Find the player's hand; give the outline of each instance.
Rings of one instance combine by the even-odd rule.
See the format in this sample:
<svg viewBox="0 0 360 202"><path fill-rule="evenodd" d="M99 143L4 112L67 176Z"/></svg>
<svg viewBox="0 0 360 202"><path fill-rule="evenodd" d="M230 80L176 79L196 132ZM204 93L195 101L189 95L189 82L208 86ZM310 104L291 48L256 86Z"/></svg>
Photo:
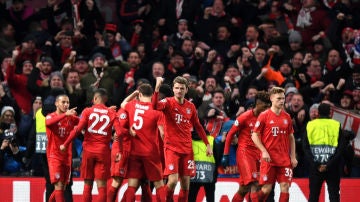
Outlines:
<svg viewBox="0 0 360 202"><path fill-rule="evenodd" d="M67 110L65 114L68 116L72 115L76 115L78 113L76 111L77 107L74 107L74 108Z"/></svg>
<svg viewBox="0 0 360 202"><path fill-rule="evenodd" d="M210 144L208 144L207 147L207 151L206 152L207 156L212 156L213 154L213 149L212 149Z"/></svg>
<svg viewBox="0 0 360 202"><path fill-rule="evenodd" d="M221 164L224 168L228 166L229 166L229 155L223 155L222 159L221 160Z"/></svg>
<svg viewBox="0 0 360 202"><path fill-rule="evenodd" d="M295 158L291 158L291 164L294 169L298 164L298 162L296 158L294 157Z"/></svg>
<svg viewBox="0 0 360 202"><path fill-rule="evenodd" d="M156 77L156 81L155 92L159 92L161 84L163 83L164 79L161 77Z"/></svg>
<svg viewBox="0 0 360 202"><path fill-rule="evenodd" d="M267 151L263 151L262 154L262 160L266 162L271 162L271 159L269 153Z"/></svg>
<svg viewBox="0 0 360 202"><path fill-rule="evenodd" d="M131 136L135 137L136 135L135 129L132 127L131 126L129 132Z"/></svg>
<svg viewBox="0 0 360 202"><path fill-rule="evenodd" d="M61 146L59 147L62 152L63 150L63 153L66 149L66 147L62 144L63 145L59 145Z"/></svg>
<svg viewBox="0 0 360 202"><path fill-rule="evenodd" d="M113 105L109 107L108 108L108 109L113 110L117 111L115 110L118 108L114 105Z"/></svg>

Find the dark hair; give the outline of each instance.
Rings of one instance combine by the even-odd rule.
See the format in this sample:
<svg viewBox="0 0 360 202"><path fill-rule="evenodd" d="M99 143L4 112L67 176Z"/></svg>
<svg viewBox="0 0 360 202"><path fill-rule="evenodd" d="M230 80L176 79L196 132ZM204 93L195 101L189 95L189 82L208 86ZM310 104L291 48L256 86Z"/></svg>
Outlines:
<svg viewBox="0 0 360 202"><path fill-rule="evenodd" d="M62 97L68 97L68 95L64 94L60 94L56 96L55 102L59 100L61 96Z"/></svg>
<svg viewBox="0 0 360 202"><path fill-rule="evenodd" d="M159 93L160 93L164 95L164 97L169 97L173 96L173 94L171 88L168 84L163 84L160 86Z"/></svg>
<svg viewBox="0 0 360 202"><path fill-rule="evenodd" d="M216 93L221 93L224 97L225 95L224 90L221 88L216 88L212 93L213 98Z"/></svg>
<svg viewBox="0 0 360 202"><path fill-rule="evenodd" d="M147 97L151 97L153 93L153 90L151 85L147 83L145 83L141 84L138 88L138 91L142 94Z"/></svg>
<svg viewBox="0 0 360 202"><path fill-rule="evenodd" d="M265 103L269 103L270 105L271 101L270 103L269 93L264 91L261 91L257 92L257 93L255 97L255 104L258 100Z"/></svg>
<svg viewBox="0 0 360 202"><path fill-rule="evenodd" d="M99 88L95 90L94 93L94 97L97 95L99 95L104 103L106 102L108 98L108 94L106 89L102 88Z"/></svg>
<svg viewBox="0 0 360 202"><path fill-rule="evenodd" d="M318 113L320 117L329 117L330 115L331 106L329 104L325 103L321 103L318 108Z"/></svg>

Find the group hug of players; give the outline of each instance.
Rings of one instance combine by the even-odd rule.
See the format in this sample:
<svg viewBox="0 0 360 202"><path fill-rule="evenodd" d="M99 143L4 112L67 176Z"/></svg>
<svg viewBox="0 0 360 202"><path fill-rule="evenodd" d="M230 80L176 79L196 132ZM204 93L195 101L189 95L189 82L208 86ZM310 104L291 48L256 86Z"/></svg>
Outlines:
<svg viewBox="0 0 360 202"><path fill-rule="evenodd" d="M115 201L117 193L123 179L128 178L128 187L120 201L135 201L135 193L143 179L153 182L156 192L156 201L173 201L174 188L180 180L180 189L178 201L188 201L190 178L195 175L195 164L193 155L191 131L195 129L206 146L206 154L210 156L213 152L202 126L198 118L195 106L185 98L188 88L188 80L183 77L176 77L173 81L173 90L174 96L158 99L160 86L164 80L159 77L154 90L149 84L141 84L137 90L124 99L118 112L114 107L106 107L107 93L103 88L95 90L93 98L93 106L84 109L79 119L74 108L69 110L69 98L65 95L58 95L55 102L56 111L46 116L46 133L48 138L47 155L51 182L55 187L55 191L51 194L50 201L64 201L64 188L69 182L71 171L71 149L72 140L80 133L84 132L83 150L81 166L81 176L84 180L83 202L93 201L91 193L94 179L96 181L98 192L97 201ZM295 147L291 118L283 109L285 98L284 89L275 87L269 93L261 92L256 96L256 104L255 108L244 113L238 117L228 134L222 163L226 163L231 137L238 132L238 148L237 159L240 175L240 188L231 201L242 201L248 192L252 201L264 201L270 192L275 181L279 181L281 190L280 201L289 201L288 191L292 176L292 168L296 166ZM144 196L151 200L152 195L148 188L141 188ZM107 186L107 180L112 177L111 185ZM165 175L167 179L167 185L163 180ZM159 143L163 136L163 146ZM259 169L259 159L261 155L261 164ZM109 146L113 139L111 151ZM271 100L271 108L266 110L269 106ZM161 157L163 152L165 162ZM262 185L260 189L257 182Z"/></svg>

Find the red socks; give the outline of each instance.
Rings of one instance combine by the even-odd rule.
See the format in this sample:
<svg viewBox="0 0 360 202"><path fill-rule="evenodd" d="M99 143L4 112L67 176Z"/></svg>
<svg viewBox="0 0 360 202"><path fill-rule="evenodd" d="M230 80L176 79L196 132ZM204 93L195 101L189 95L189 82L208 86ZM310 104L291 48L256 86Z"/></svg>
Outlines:
<svg viewBox="0 0 360 202"><path fill-rule="evenodd" d="M288 202L289 200L289 193L281 192L280 195L279 202Z"/></svg>
<svg viewBox="0 0 360 202"><path fill-rule="evenodd" d="M141 185L142 192L141 199L144 202L151 202L152 200L152 192L151 192L149 183L144 183L142 184Z"/></svg>
<svg viewBox="0 0 360 202"><path fill-rule="evenodd" d="M92 197L91 193L92 189L92 185L84 184L83 197L83 202L90 202L92 201Z"/></svg>
<svg viewBox="0 0 360 202"><path fill-rule="evenodd" d="M167 197L167 186L165 185L161 187L160 186L157 190L156 188L156 193L157 201L162 202L166 202L167 200L166 201Z"/></svg>
<svg viewBox="0 0 360 202"><path fill-rule="evenodd" d="M107 197L106 193L107 189L106 186L104 187L98 187L98 191L99 193L97 201L99 202L103 202L106 201Z"/></svg>
<svg viewBox="0 0 360 202"><path fill-rule="evenodd" d="M117 194L119 188L116 188L112 186L109 186L108 192L107 195L107 202L115 202Z"/></svg>
<svg viewBox="0 0 360 202"><path fill-rule="evenodd" d="M166 185L167 191L167 200L165 201L169 202L173 202L174 200L173 201L174 190L172 190L167 186Z"/></svg>
<svg viewBox="0 0 360 202"><path fill-rule="evenodd" d="M123 197L121 201L122 202L131 202L135 201L135 196L136 188L134 187L129 186L125 192Z"/></svg>
<svg viewBox="0 0 360 202"><path fill-rule="evenodd" d="M252 202L259 202L258 195L256 192L251 192L250 194L250 198Z"/></svg>
<svg viewBox="0 0 360 202"><path fill-rule="evenodd" d="M178 198L178 202L187 202L188 200L188 198L189 190L186 190L180 189L179 197Z"/></svg>
<svg viewBox="0 0 360 202"><path fill-rule="evenodd" d="M243 198L238 192L236 192L231 201L234 202L241 202L244 200L244 196Z"/></svg>
<svg viewBox="0 0 360 202"><path fill-rule="evenodd" d="M65 202L64 194L64 190L54 190L53 194L54 192L55 194L55 198L56 202Z"/></svg>
<svg viewBox="0 0 360 202"><path fill-rule="evenodd" d="M265 193L261 190L260 190L257 192L256 193L258 197L258 201L261 202L266 200L267 199L267 195L265 195Z"/></svg>
<svg viewBox="0 0 360 202"><path fill-rule="evenodd" d="M49 198L49 202L55 202L55 189L51 194Z"/></svg>

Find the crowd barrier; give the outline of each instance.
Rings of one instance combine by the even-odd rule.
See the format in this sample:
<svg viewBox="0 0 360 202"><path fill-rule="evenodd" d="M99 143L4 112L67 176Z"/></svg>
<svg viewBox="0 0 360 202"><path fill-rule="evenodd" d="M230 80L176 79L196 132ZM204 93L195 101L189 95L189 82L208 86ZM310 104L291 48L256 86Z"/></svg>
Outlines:
<svg viewBox="0 0 360 202"><path fill-rule="evenodd" d="M0 177L0 201L15 202L40 202L45 201L45 182L44 178L26 178L4 177ZM216 184L215 201L226 202L230 201L238 188L237 178L219 178ZM341 201L354 201L358 200L357 195L360 191L360 179L342 179L340 189ZM309 193L308 183L308 179L294 179L290 189L290 202L303 202L307 201ZM80 178L74 178L72 189L74 202L78 202L82 200L83 182ZM329 202L327 191L325 193L326 187L324 184L320 198L320 202ZM201 188L196 201L202 202L206 201L204 192ZM122 196L127 187L127 183L125 181L119 191L119 196ZM275 185L275 201L278 201L279 193L279 186ZM92 191L93 199L96 199L98 193L95 185ZM137 198L136 196L137 201L140 201L141 190L140 189L136 192ZM179 192L179 185L177 185L175 191L175 199Z"/></svg>

